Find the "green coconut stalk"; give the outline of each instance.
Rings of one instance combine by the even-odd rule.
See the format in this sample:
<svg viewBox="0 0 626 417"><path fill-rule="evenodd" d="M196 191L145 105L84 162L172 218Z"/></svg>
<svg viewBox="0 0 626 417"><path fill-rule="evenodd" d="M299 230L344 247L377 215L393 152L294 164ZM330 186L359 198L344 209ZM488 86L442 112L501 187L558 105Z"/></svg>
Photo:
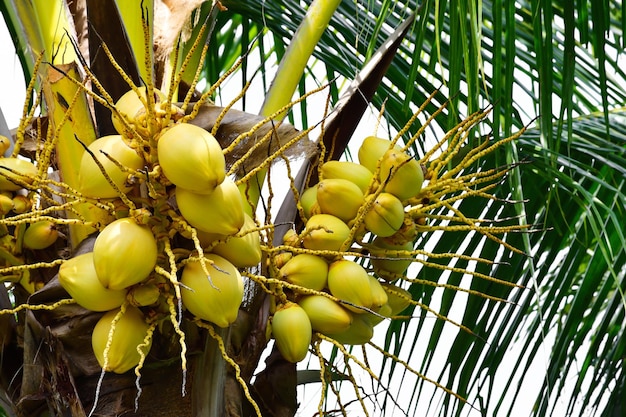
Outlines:
<svg viewBox="0 0 626 417"><path fill-rule="evenodd" d="M305 16L288 47L281 61L261 109L260 115L268 117L278 112L292 101L292 97L301 78L307 63L324 31L327 27L333 14L342 0L314 0L309 7ZM240 189L250 205L255 206L258 201L267 170L262 170L247 184L241 184ZM286 110L276 115L275 119L279 121L284 118Z"/></svg>

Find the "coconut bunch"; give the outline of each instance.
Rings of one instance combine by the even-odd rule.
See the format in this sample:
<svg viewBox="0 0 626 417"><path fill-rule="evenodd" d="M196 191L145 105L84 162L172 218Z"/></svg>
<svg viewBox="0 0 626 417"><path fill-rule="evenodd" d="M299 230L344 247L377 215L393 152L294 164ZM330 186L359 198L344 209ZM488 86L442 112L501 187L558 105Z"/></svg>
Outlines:
<svg viewBox="0 0 626 417"><path fill-rule="evenodd" d="M282 355L293 363L304 359L315 332L327 336L342 344L357 345L366 343L372 338L374 327L385 319L397 316L410 304L412 298L410 293L394 283L404 275L411 262L413 246L420 220L405 209L421 203L419 198L424 180L424 171L420 163L392 141L372 136L365 139L358 152L359 162L327 161L320 166L319 175L320 181L303 191L298 202L305 223L301 234L291 230L282 238L286 249L273 259L277 277L285 282L288 289L286 300L279 301L271 322L272 334ZM369 266L364 262L364 258L369 258Z"/></svg>
<svg viewBox="0 0 626 417"><path fill-rule="evenodd" d="M106 371L123 373L139 365L150 350L153 331L161 320L178 321L172 307L178 299L181 311L196 319L225 328L235 321L244 296L244 284L239 269L256 265L261 261L260 235L255 220L244 211L244 198L233 180L226 175L224 154L218 141L207 130L180 120L181 110L173 105L166 105L166 96L155 89L154 103L148 104L145 88L127 92L116 104L113 121L118 134L101 137L86 147L78 172L80 199L105 212L99 219L104 223L95 240L93 250L65 260L59 268L58 281L76 303L89 310L104 313L92 333L92 347L100 366ZM32 169L30 165L24 165L23 170ZM27 230L41 226L33 224Z"/></svg>

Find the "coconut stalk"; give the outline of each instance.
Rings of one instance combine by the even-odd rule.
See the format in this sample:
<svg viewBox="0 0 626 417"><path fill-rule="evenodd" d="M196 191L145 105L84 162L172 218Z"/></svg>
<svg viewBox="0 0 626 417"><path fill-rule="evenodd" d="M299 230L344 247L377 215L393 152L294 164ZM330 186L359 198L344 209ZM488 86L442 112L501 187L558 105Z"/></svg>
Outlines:
<svg viewBox="0 0 626 417"><path fill-rule="evenodd" d="M42 43L46 48L43 52L48 65L41 70L42 87L50 124L46 140L54 143L56 161L62 181L74 189L78 187L78 169L84 151L83 144L88 145L96 139L96 133L81 77L78 70L78 56L71 38L75 32L69 16L66 3L61 0L32 2ZM97 223L100 215L90 203L79 203L74 207L74 211L68 211L68 217L83 218L85 224L70 224L70 241L73 248L96 229L91 224ZM49 159L52 155L44 154L39 166L42 170L51 165Z"/></svg>
<svg viewBox="0 0 626 417"><path fill-rule="evenodd" d="M267 93L259 114L268 117L274 115L274 119L278 122L282 121L288 111L287 107L292 100L293 95L301 78L307 63L323 33L326 29L332 16L342 0L315 0L310 5L304 18L293 37L279 65L277 72ZM268 171L264 169L251 179L250 183L241 185L240 190L245 195L248 202L253 208L249 211L253 213L257 203Z"/></svg>

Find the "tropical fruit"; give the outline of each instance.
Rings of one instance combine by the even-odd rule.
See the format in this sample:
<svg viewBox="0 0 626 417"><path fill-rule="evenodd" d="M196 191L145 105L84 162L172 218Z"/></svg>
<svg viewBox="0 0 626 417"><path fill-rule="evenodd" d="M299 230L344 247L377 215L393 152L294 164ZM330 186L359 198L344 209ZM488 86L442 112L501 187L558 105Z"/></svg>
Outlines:
<svg viewBox="0 0 626 417"><path fill-rule="evenodd" d="M383 238L377 237L369 248L372 257L370 261L375 274L388 281L392 281L397 279L404 274L412 262L412 257L399 255L394 253L390 253L390 251L413 251L413 242L407 242L401 245L393 245L389 243Z"/></svg>
<svg viewBox="0 0 626 417"><path fill-rule="evenodd" d="M32 184L38 173L37 167L29 161L20 158L6 157L0 157L0 191L16 191L25 187L22 184L28 185Z"/></svg>
<svg viewBox="0 0 626 417"><path fill-rule="evenodd" d="M311 323L305 310L297 304L292 302L288 302L284 305L280 306L274 314L271 323L272 333L279 351L285 359L293 363L299 362L305 358L311 341L312 333Z"/></svg>
<svg viewBox="0 0 626 417"><path fill-rule="evenodd" d="M373 178L372 172L366 167L358 163L346 161L338 161L332 160L324 163L321 168L321 177L325 179L343 179L348 180L357 185L361 190L364 195L367 191Z"/></svg>
<svg viewBox="0 0 626 417"><path fill-rule="evenodd" d="M371 310L378 312L388 301L388 296L378 279L371 275L368 275L370 283L370 289L372 296L372 303Z"/></svg>
<svg viewBox="0 0 626 417"><path fill-rule="evenodd" d="M103 315L97 323L92 334L92 347L99 364L104 370L120 374L132 369L139 364L141 357L137 349L143 343L149 327L145 320L143 313L136 307L128 306L126 310L115 324L109 348L106 354L106 364L105 360L105 352L113 322L120 309L111 310ZM140 348L145 356L150 349L151 342Z"/></svg>
<svg viewBox="0 0 626 417"><path fill-rule="evenodd" d="M340 249L350 234L350 228L340 219L334 216L327 214L319 214L311 217L306 223L302 238L303 246L308 249L317 250L323 250L336 251Z"/></svg>
<svg viewBox="0 0 626 417"><path fill-rule="evenodd" d="M353 315L336 302L322 295L310 295L298 300L298 304L302 307L307 314L311 323L312 329L319 332L327 335L331 335L337 333L342 332L348 329L353 319Z"/></svg>
<svg viewBox="0 0 626 417"><path fill-rule="evenodd" d="M225 159L220 145L213 135L200 127L186 123L180 123L169 128L159 137L157 146L159 163L166 177L178 187L197 193L207 194L212 192L225 178Z"/></svg>
<svg viewBox="0 0 626 417"><path fill-rule="evenodd" d="M380 170L378 173L379 181L384 184L384 190L396 196L399 200L403 201L416 196L420 193L424 177L422 168L418 161L401 150L393 149L389 149L383 156L380 163Z"/></svg>
<svg viewBox="0 0 626 417"><path fill-rule="evenodd" d="M186 264L183 269L181 278L182 290L181 294L183 304L188 311L199 318L213 323L222 328L227 327L236 320L239 308L243 300L244 288L242 277L236 267L219 255L213 254L205 254L207 275L200 260L193 261Z"/></svg>
<svg viewBox="0 0 626 417"><path fill-rule="evenodd" d="M364 204L364 197L360 188L351 181L343 179L324 179L317 184L317 189L316 200L322 213L334 215L342 220L346 223L355 218L359 209Z"/></svg>
<svg viewBox="0 0 626 417"><path fill-rule="evenodd" d="M361 345L369 342L373 336L374 326L370 320L369 315L362 314L354 315L353 320L350 326L347 330L331 335L331 337L341 344L352 345Z"/></svg>
<svg viewBox="0 0 626 417"><path fill-rule="evenodd" d="M244 223L241 229L236 236L228 236L206 233L198 230L198 237L201 243L205 247L211 245L216 241L219 241L211 247L210 251L223 257L239 268L253 267L259 264L262 254L261 250L260 235L255 222L253 218L244 212Z"/></svg>
<svg viewBox="0 0 626 417"><path fill-rule="evenodd" d="M145 163L142 157L124 141L121 135L110 135L97 139L88 146L88 152L83 153L78 173L78 189L84 196L95 198L114 198L119 196L119 192L111 185L110 181L123 193L129 192L133 185L128 183L129 172L122 170L120 166L127 168L132 172L143 168ZM107 176L105 176L95 160L99 162Z"/></svg>
<svg viewBox="0 0 626 417"><path fill-rule="evenodd" d="M236 234L241 228L245 222L243 201L238 188L231 179L227 178L209 194L200 194L180 187L176 187L176 202L181 214L190 225L205 232L219 234L228 236Z"/></svg>
<svg viewBox="0 0 626 417"><path fill-rule="evenodd" d="M280 278L293 284L318 291L322 290L326 286L328 271L328 264L326 260L318 256L304 253L293 257L279 270Z"/></svg>
<svg viewBox="0 0 626 417"><path fill-rule="evenodd" d="M135 91L131 90L127 92L119 98L115 105L117 112L136 128L135 129L147 126L145 118L147 112L142 100L143 99L147 105L146 87L142 86L138 88L141 98ZM162 112L167 99L166 95L158 89L153 89L154 95L155 106L158 111ZM112 114L112 122L114 127L119 134L129 134L123 123L114 111ZM170 106L176 110L175 106Z"/></svg>
<svg viewBox="0 0 626 417"><path fill-rule="evenodd" d="M376 197L369 211L367 211L364 217L365 227L371 232L378 236L385 237L391 236L399 230L403 223L405 214L402 202L392 194L383 192Z"/></svg>
<svg viewBox="0 0 626 417"><path fill-rule="evenodd" d="M127 295L129 300L132 305L139 307L149 306L155 304L159 300L161 293L157 285L153 283L141 283L143 284L136 285L130 288Z"/></svg>
<svg viewBox="0 0 626 417"><path fill-rule="evenodd" d="M35 222L28 226L24 233L23 240L23 245L28 248L35 250L45 249L55 243L59 235L57 227L54 222L47 220L40 220L42 221Z"/></svg>
<svg viewBox="0 0 626 417"><path fill-rule="evenodd" d="M319 207L317 205L317 184L308 188L303 191L300 197L300 203L303 209L305 217L308 219L314 214L320 214L318 213L314 213L314 210L319 210Z"/></svg>
<svg viewBox="0 0 626 417"><path fill-rule="evenodd" d="M370 283L370 278L367 272L361 265L346 259L342 259L331 263L329 267L328 278L328 289L333 296L348 303L343 306L353 312L361 314L367 311L361 308L362 307L369 309L373 308L374 301Z"/></svg>
<svg viewBox="0 0 626 417"><path fill-rule="evenodd" d="M97 275L104 287L115 290L123 289L140 282L147 278L154 268L157 260L157 241L148 227L137 224L133 218L121 218L107 225L100 233L96 239L93 251L93 260Z"/></svg>
<svg viewBox="0 0 626 417"><path fill-rule="evenodd" d="M367 168L370 172L375 173L379 161L390 148L399 151L403 149L397 145L391 146L392 142L386 139L370 136L365 138L358 150L358 155L359 163Z"/></svg>
<svg viewBox="0 0 626 417"><path fill-rule="evenodd" d="M127 289L114 290L104 287L98 278L94 265L93 258L93 252L88 252L69 259L60 266L58 274L59 283L79 305L91 311L102 312L111 310L121 306L126 299Z"/></svg>

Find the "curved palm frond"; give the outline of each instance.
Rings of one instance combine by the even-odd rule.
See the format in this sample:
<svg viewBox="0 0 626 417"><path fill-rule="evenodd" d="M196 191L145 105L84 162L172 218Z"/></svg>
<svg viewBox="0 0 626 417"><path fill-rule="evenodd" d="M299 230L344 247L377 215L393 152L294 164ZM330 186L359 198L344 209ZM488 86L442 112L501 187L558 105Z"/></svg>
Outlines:
<svg viewBox="0 0 626 417"><path fill-rule="evenodd" d="M491 276L508 278L527 287L521 290L475 279L468 283L467 276L454 272L444 275L427 267L414 270L415 277L452 285L467 285L470 290L510 300L504 303L415 282L410 290L424 305L437 305L437 314L460 317L473 334L453 328L453 342L449 339L450 325L418 311L410 324L393 322L387 333L387 346L392 353L413 345L416 353L411 355L420 370L467 399L478 408L506 414L527 399L525 390L541 377L544 387L533 386L538 408L527 407L528 414L546 415L565 400L568 416L587 408L608 416L619 404L625 377L620 366L626 342L623 331L624 311L624 233L620 223L624 206L624 136L618 125L619 115L609 115L609 111L626 103L625 75L618 62L621 45L621 19L617 2L595 3L589 13L575 4L501 2L497 0L480 3L450 2L438 9L439 2L343 2L314 55L325 65L329 80L338 75L349 79L388 33L411 12L418 15L414 26L374 100L376 107L385 106L385 118L397 130L430 93L440 90L425 111L429 114L449 99L452 110L437 117L434 132L444 131L464 114L493 102L493 136L508 135L541 115L536 130L529 131L509 151L500 153L490 164L525 161L495 193L499 198L519 202L504 206L467 199L460 207L469 216L494 219L526 217L527 221L544 227L541 232L508 234L505 241L533 256L502 253L497 244L474 234L430 241L435 253L464 253L498 261L492 265L477 265L477 271ZM300 1L264 2L262 9L253 7L246 2L224 1L229 10L268 28L275 42L264 50L279 53L283 47L275 44L291 37L302 14ZM454 398L430 393L420 381L412 383L417 390L405 412L420 410L424 401L430 401L433 413L442 409L462 411ZM405 372L389 361L382 363L380 373L390 371L389 382ZM548 351L547 365L537 364ZM455 266L474 268L456 260ZM409 132L413 133L420 127L418 122ZM566 384L575 377L574 387ZM443 358L445 366L435 364Z"/></svg>

